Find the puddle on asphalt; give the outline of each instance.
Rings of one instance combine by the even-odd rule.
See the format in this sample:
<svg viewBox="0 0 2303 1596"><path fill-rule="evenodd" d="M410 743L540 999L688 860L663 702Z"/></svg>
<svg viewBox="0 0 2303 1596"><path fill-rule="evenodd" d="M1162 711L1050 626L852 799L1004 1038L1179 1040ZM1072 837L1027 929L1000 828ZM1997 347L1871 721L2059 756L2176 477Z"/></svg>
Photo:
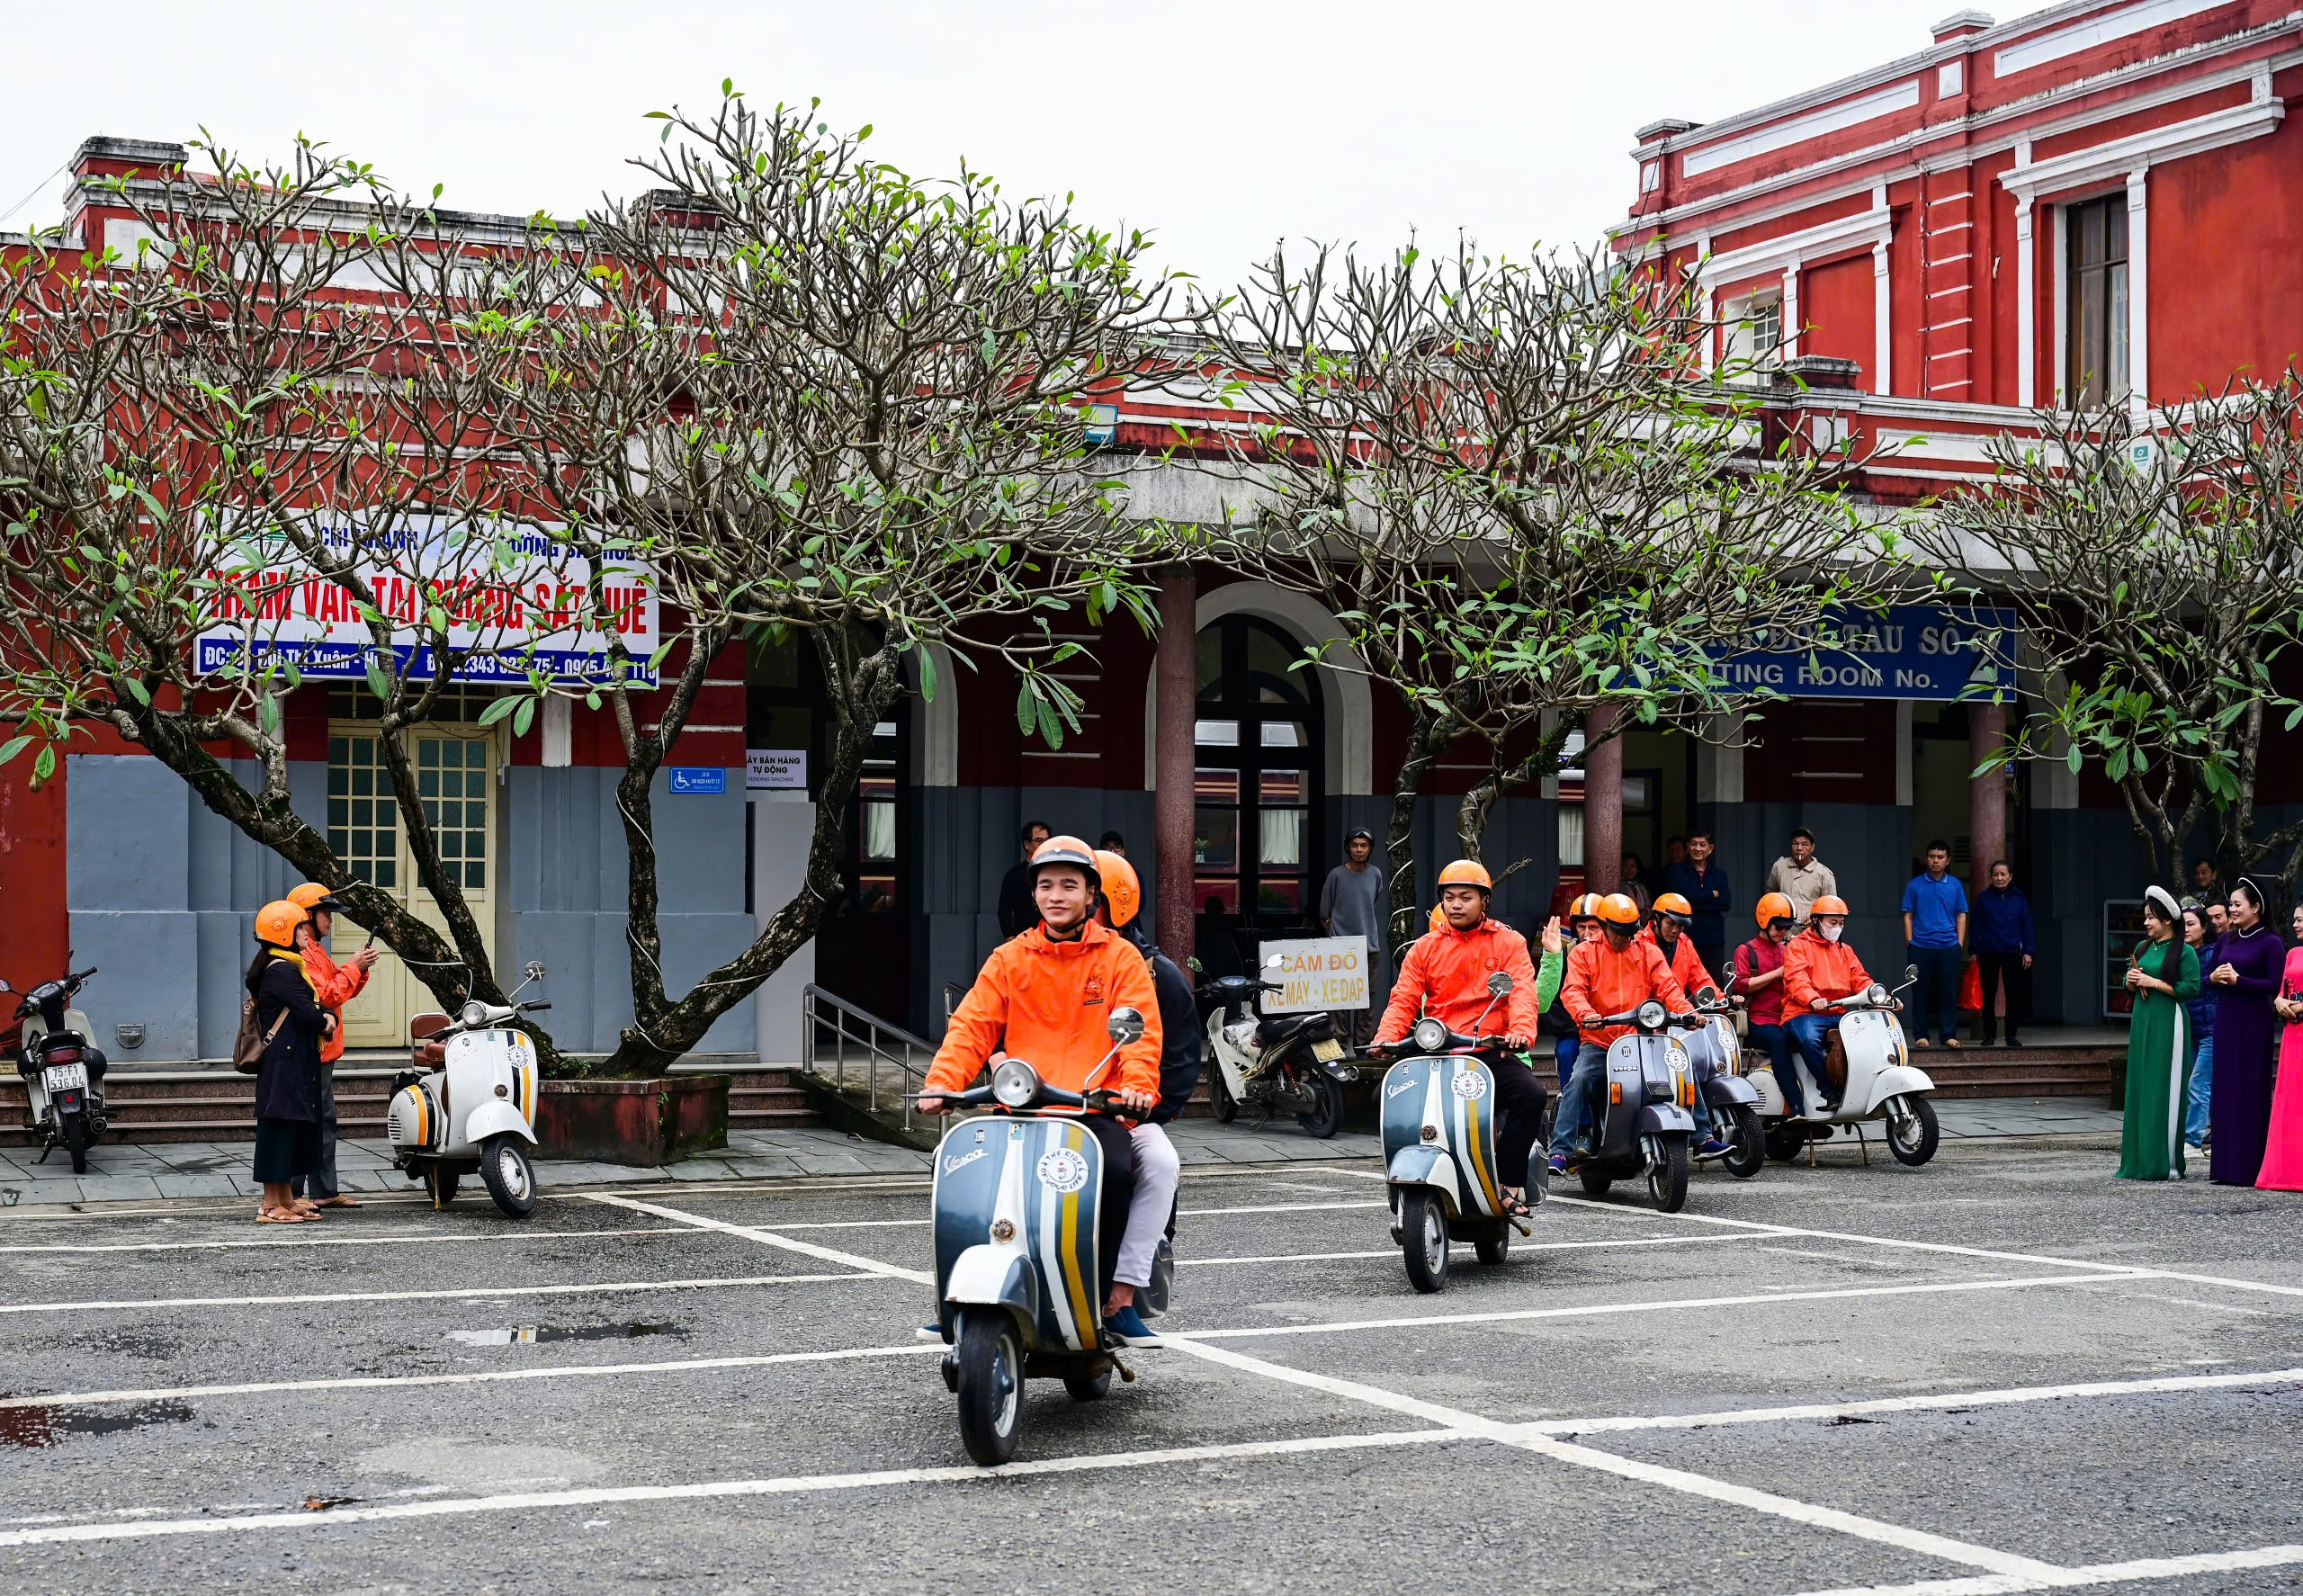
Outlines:
<svg viewBox="0 0 2303 1596"><path fill-rule="evenodd" d="M578 1340L591 1340L665 1336L685 1339L688 1333L686 1328L671 1323L626 1323L570 1327L524 1326L509 1328L453 1331L447 1332L448 1339L469 1346L494 1346Z"/></svg>
<svg viewBox="0 0 2303 1596"><path fill-rule="evenodd" d="M122 1410L82 1410L65 1407L0 1408L0 1445L28 1448L49 1448L78 1436L110 1434L148 1426L188 1421L193 1417L193 1409L182 1403L155 1402Z"/></svg>

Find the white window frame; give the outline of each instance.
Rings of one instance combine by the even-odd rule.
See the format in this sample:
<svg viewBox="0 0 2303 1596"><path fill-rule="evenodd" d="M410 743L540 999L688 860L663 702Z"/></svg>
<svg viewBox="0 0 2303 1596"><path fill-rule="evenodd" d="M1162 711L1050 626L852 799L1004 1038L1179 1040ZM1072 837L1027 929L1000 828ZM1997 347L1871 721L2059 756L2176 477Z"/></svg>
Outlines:
<svg viewBox="0 0 2303 1596"><path fill-rule="evenodd" d="M1784 359L1783 320L1784 293L1780 287L1761 287L1751 291L1727 302L1724 318L1722 368L1749 360L1754 368L1743 380L1753 382L1762 381ZM1771 350L1760 350L1756 312L1770 308L1774 310L1775 341Z"/></svg>

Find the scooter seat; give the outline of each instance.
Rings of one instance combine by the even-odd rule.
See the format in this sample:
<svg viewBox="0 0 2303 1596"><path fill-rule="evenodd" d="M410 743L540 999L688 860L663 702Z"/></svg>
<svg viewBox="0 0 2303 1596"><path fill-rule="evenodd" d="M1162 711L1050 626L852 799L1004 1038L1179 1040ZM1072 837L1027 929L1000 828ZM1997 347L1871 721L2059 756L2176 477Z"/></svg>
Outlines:
<svg viewBox="0 0 2303 1596"><path fill-rule="evenodd" d="M413 1065L419 1070L429 1071L444 1067L446 1048L444 1044L429 1039L453 1023L448 1015L435 1011L417 1014L409 1019L409 1031L416 1043L412 1054Z"/></svg>
<svg viewBox="0 0 2303 1596"><path fill-rule="evenodd" d="M1265 1018L1258 1026L1258 1039L1267 1047L1319 1027L1331 1027L1331 1018L1324 1011L1307 1014Z"/></svg>

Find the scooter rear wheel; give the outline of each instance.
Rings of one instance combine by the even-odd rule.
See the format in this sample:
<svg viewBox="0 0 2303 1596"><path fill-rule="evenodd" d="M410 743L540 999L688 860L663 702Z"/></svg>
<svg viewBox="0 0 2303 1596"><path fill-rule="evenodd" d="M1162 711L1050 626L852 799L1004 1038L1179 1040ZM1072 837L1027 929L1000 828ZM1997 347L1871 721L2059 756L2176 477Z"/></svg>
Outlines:
<svg viewBox="0 0 2303 1596"><path fill-rule="evenodd" d="M1409 1278L1417 1291L1429 1294L1443 1290L1447 1276L1449 1239L1447 1215L1434 1194L1423 1188L1413 1188L1403 1193L1401 1209L1404 1263Z"/></svg>
<svg viewBox="0 0 2303 1596"><path fill-rule="evenodd" d="M1733 1107L1733 1152L1721 1161L1730 1174L1739 1179L1748 1179L1760 1172L1767 1160L1768 1151L1766 1137L1757 1109L1750 1105L1738 1104Z"/></svg>
<svg viewBox="0 0 2303 1596"><path fill-rule="evenodd" d="M1480 1236L1474 1242L1475 1255L1483 1265L1501 1265L1508 1261L1512 1227L1507 1223L1497 1225L1492 1233Z"/></svg>
<svg viewBox="0 0 2303 1596"><path fill-rule="evenodd" d="M1646 1176L1651 1200L1660 1212L1675 1213L1683 1207L1688 1189L1689 1163L1689 1134L1675 1132L1661 1135L1661 1160L1649 1164Z"/></svg>
<svg viewBox="0 0 2303 1596"><path fill-rule="evenodd" d="M1064 1376L1063 1384L1067 1392L1074 1400L1084 1403L1098 1401L1107 1395L1112 1383L1112 1373L1108 1367L1095 1375L1072 1375Z"/></svg>
<svg viewBox="0 0 2303 1596"><path fill-rule="evenodd" d="M426 1172L425 1182L426 1192L432 1198L435 1208L444 1208L452 1203L457 1194L461 1178L460 1171L435 1165Z"/></svg>
<svg viewBox="0 0 2303 1596"><path fill-rule="evenodd" d="M481 1178L495 1205L508 1217L523 1220L533 1214L538 1201L538 1188L531 1161L516 1136L507 1133L492 1137L483 1148L480 1168Z"/></svg>
<svg viewBox="0 0 2303 1596"><path fill-rule="evenodd" d="M1022 1430L1024 1372L1022 1349L1012 1318L1002 1310L972 1308L962 1313L955 1350L958 1412L962 1440L971 1458L982 1466L1004 1464L1013 1457Z"/></svg>
<svg viewBox="0 0 2303 1596"><path fill-rule="evenodd" d="M1298 1123L1313 1140L1332 1138L1340 1128L1345 1114L1345 1101L1341 1085L1313 1064L1305 1081L1305 1091L1313 1106L1310 1111L1298 1116Z"/></svg>
<svg viewBox="0 0 2303 1596"><path fill-rule="evenodd" d="M1904 1093L1890 1102L1886 1138L1892 1154L1901 1163L1914 1168L1927 1163L1937 1151L1940 1131L1936 1113L1928 1098ZM1896 1111L1899 1107L1909 1111L1908 1124Z"/></svg>
<svg viewBox="0 0 2303 1596"><path fill-rule="evenodd" d="M84 1113L75 1112L63 1116L64 1142L69 1152L72 1170L76 1175L85 1174L88 1170L88 1150L91 1141L86 1116Z"/></svg>
<svg viewBox="0 0 2303 1596"><path fill-rule="evenodd" d="M1614 1178L1588 1172L1579 1173L1579 1179L1582 1188L1588 1197L1598 1198L1606 1197L1612 1188Z"/></svg>

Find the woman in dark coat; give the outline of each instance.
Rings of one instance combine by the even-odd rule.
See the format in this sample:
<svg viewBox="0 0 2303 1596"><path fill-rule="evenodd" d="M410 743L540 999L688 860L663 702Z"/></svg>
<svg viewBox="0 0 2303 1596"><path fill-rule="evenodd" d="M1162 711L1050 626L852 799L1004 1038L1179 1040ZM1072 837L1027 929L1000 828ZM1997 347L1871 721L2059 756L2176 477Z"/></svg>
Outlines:
<svg viewBox="0 0 2303 1596"><path fill-rule="evenodd" d="M257 1221L269 1224L302 1223L318 1217L313 1205L299 1204L290 1189L293 1179L316 1173L320 1157L321 1037L335 1023L333 1016L318 1005L311 982L293 945L308 911L282 900L267 905L255 919L258 951L246 975L246 987L255 1000L256 1035L266 1039L256 1081L257 1127L253 1176L264 1188Z"/></svg>
<svg viewBox="0 0 2303 1596"><path fill-rule="evenodd" d="M2216 1013L2215 1059L2210 1107L2210 1177L2216 1183L2254 1186L2266 1146L2278 1033L2273 1000L2280 991L2287 950L2280 935L2265 922L2266 897L2252 880L2243 877L2235 883L2229 900L2229 925L2215 953L2216 966L2207 973L2207 982L2220 993Z"/></svg>

